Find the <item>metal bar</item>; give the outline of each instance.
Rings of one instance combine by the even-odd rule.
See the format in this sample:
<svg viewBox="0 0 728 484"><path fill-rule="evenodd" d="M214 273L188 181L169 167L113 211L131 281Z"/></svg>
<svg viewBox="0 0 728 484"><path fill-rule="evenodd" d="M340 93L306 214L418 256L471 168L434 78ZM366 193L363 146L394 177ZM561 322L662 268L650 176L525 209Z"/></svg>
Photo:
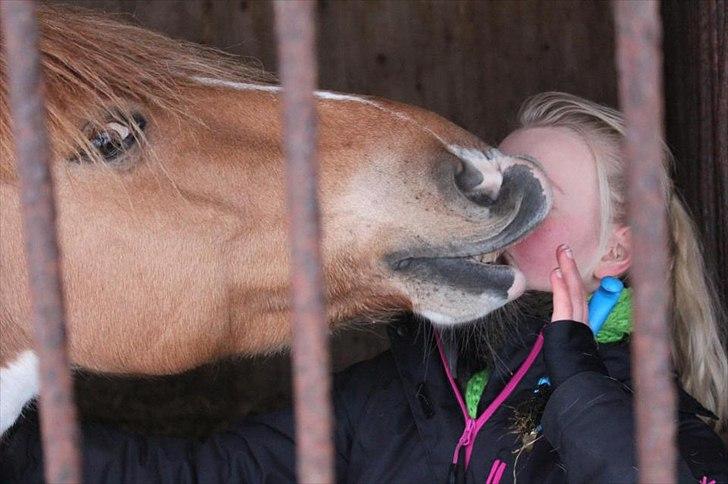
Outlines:
<svg viewBox="0 0 728 484"><path fill-rule="evenodd" d="M21 196L21 203L36 352L40 362L40 416L46 481L54 483L77 483L81 481L79 445L79 438L68 354L66 348L64 299L61 282L52 178L50 172L51 153L45 121L44 95L41 62L38 46L39 35L35 15L35 7L32 0L0 1L0 9L6 61L6 69Z"/></svg>
<svg viewBox="0 0 728 484"><path fill-rule="evenodd" d="M297 476L300 483L333 483L332 408L330 390L330 364L327 343L327 330L321 266L319 215L317 199L316 116L314 93L317 77L315 49L314 2L306 0L292 1L277 0L274 5L278 40L279 69L283 87L284 146L287 159L287 183L291 253L292 327L293 335L292 354L295 403Z"/></svg>
<svg viewBox="0 0 728 484"><path fill-rule="evenodd" d="M673 382L670 349L670 277L668 269L668 250L667 202L661 176L663 114L661 32L658 1L618 1L614 3L615 12L617 65L619 73L619 96L626 123L624 154L627 164L629 213L634 247L633 260L630 276L635 291L634 312L634 331L631 344L636 426L636 439L639 479L643 483L673 483L676 478L676 390Z"/></svg>

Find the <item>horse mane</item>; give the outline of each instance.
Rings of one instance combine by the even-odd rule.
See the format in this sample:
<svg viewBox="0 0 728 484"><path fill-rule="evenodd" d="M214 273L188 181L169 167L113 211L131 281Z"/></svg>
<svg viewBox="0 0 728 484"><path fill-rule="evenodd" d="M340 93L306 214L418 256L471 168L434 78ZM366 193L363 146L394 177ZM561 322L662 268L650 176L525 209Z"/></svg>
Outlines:
<svg viewBox="0 0 728 484"><path fill-rule="evenodd" d="M180 40L172 39L113 17L78 8L43 5L37 9L40 34L40 47L46 96L47 124L53 143L54 156L70 156L82 150L93 161L97 155L89 143L83 126L76 126L79 113L86 123L103 125L110 115L131 117L130 106L135 105L159 109L169 112L184 113L185 102L181 97L181 88L195 84L194 77L203 77L242 82L262 83L272 81L272 76L257 68L245 65L235 57L217 50ZM6 74L6 59L2 51L0 60L0 179L13 175L14 169L11 123L9 112ZM77 113L74 119L69 117L70 106Z"/></svg>

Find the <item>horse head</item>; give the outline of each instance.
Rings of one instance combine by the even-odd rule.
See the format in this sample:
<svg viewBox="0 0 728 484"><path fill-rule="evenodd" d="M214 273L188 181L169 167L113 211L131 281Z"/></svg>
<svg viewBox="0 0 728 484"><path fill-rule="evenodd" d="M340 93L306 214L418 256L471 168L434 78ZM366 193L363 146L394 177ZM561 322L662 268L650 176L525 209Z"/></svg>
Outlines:
<svg viewBox="0 0 728 484"><path fill-rule="evenodd" d="M225 355L269 352L285 346L289 336L289 269L279 87L260 82L262 75L214 52L95 15L45 6L40 12L49 129L54 153L52 167L55 184L72 359L79 365L97 371L147 374L179 371ZM475 320L520 295L525 283L518 269L500 255L537 225L550 210L551 196L545 175L531 159L505 156L466 131L425 110L381 99L322 91L316 93L319 124L320 196L324 268L330 325L334 327L354 318L377 318L408 309L443 326ZM4 335L0 366L31 346L30 321L17 182L5 85L0 86L0 332Z"/></svg>

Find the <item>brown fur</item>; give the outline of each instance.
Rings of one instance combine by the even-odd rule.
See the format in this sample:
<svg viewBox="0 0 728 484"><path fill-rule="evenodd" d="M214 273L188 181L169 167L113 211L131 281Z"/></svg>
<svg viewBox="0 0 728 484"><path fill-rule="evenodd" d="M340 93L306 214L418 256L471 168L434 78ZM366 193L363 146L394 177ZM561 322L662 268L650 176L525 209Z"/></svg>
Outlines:
<svg viewBox="0 0 728 484"><path fill-rule="evenodd" d="M279 97L271 92L214 87L195 81L195 77L251 82L269 78L263 72L239 66L221 54L85 12L46 7L40 10L43 62L46 78L48 120L54 152L53 173L55 179L72 360L78 365L103 372L152 374L177 372L226 355L270 352L284 347L289 337L288 272ZM413 296L394 280L383 259L390 253L420 247L456 247L469 245L506 226L488 212L456 193L449 178L456 159L443 148L443 141L483 151L487 145L439 117L418 109L380 100L372 103L319 100L322 223L329 320L333 326L355 317L376 319L412 306ZM0 366L31 346L29 305L5 81L0 85ZM148 119L148 127L120 163L106 165L86 139L88 124L102 127L112 112L129 118L136 111ZM84 151L91 162L73 163L68 159Z"/></svg>

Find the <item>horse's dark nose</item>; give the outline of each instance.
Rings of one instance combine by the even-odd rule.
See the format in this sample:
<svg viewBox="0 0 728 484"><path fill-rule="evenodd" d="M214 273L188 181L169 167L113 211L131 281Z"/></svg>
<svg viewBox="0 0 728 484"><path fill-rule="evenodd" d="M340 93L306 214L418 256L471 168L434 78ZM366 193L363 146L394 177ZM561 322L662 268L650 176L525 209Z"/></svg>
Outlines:
<svg viewBox="0 0 728 484"><path fill-rule="evenodd" d="M467 198L477 204L486 207L492 205L497 198L502 184L503 178L497 158L503 156L497 149L491 149L485 152L469 149L461 150L458 154L460 163L456 170L455 179L456 185Z"/></svg>

